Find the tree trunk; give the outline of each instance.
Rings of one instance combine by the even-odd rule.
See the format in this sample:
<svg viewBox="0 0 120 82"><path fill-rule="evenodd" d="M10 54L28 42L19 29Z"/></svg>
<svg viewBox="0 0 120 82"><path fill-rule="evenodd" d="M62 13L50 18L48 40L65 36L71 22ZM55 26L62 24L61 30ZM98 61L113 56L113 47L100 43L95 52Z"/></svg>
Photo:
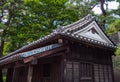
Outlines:
<svg viewBox="0 0 120 82"><path fill-rule="evenodd" d="M10 22L12 17L12 10L11 9L8 9L9 18L8 18L8 21L5 23L6 26L5 29L3 31L1 36L1 44L0 44L0 57L2 57L3 56L3 49L4 49L5 37L6 36L7 28L9 28ZM3 82L2 69L0 70L0 82ZM1 20L3 16L0 18L0 21L2 22ZM2 12L3 13L3 12ZM2 14L3 15L3 14Z"/></svg>
<svg viewBox="0 0 120 82"><path fill-rule="evenodd" d="M102 14L104 17L105 18L107 14L104 8L105 0L100 0L100 9L101 7ZM107 20L103 19L103 30L105 30L105 25L106 21Z"/></svg>
<svg viewBox="0 0 120 82"><path fill-rule="evenodd" d="M1 42L0 53L0 57L4 56L3 55L4 43L5 42L4 39L6 35L6 30L4 30L2 35L1 38Z"/></svg>
<svg viewBox="0 0 120 82"><path fill-rule="evenodd" d="M5 36L6 32L4 29L2 36L1 35L1 40L0 53L0 57L4 56L3 55L4 42L4 40L3 36ZM0 69L0 82L3 82L3 78L2 69Z"/></svg>
<svg viewBox="0 0 120 82"><path fill-rule="evenodd" d="M104 8L105 0L100 0L101 6L100 7L103 15L106 16L106 12Z"/></svg>

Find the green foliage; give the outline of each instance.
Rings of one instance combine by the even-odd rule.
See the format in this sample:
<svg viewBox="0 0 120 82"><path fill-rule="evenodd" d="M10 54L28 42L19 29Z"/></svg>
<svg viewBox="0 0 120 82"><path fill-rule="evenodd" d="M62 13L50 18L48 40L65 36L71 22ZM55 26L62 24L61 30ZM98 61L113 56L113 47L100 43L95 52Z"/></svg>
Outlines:
<svg viewBox="0 0 120 82"><path fill-rule="evenodd" d="M61 26L66 25L78 20L79 19L85 16L89 13L93 13L90 8L95 3L91 2L87 2L76 0L77 3L75 5L73 1L65 0L25 0L23 4L23 1L21 5L16 2L12 2L15 4L18 4L16 9L14 9L14 15L11 21L10 28L7 29L6 42L5 41L4 53L5 55L10 52L14 51L19 48L35 40L39 39L39 38L49 34L51 31L52 30L59 26ZM83 3L85 4L82 4Z"/></svg>
<svg viewBox="0 0 120 82"><path fill-rule="evenodd" d="M116 65L119 70L120 68L120 45L119 43L118 47L115 52L116 56Z"/></svg>
<svg viewBox="0 0 120 82"><path fill-rule="evenodd" d="M117 0L117 2L120 2L120 0Z"/></svg>
<svg viewBox="0 0 120 82"><path fill-rule="evenodd" d="M78 15L75 11L71 9L67 9L65 5L65 4L67 0L34 0L26 0L24 4L20 5L21 9L13 10L15 11L13 19L11 21L12 23L10 25L11 28L8 29L6 37L7 37L6 40L4 50L4 54L6 54L15 50L35 40L39 39L39 38L49 34L51 31L53 29L60 25L66 25L79 19L78 18L77 14Z"/></svg>
<svg viewBox="0 0 120 82"><path fill-rule="evenodd" d="M117 19L117 20L113 22L107 30L107 33L109 34L118 33L116 32L120 31L120 24L119 26L120 22L120 19Z"/></svg>
<svg viewBox="0 0 120 82"><path fill-rule="evenodd" d="M11 50L15 47L11 48L12 46L11 42L6 42L5 44L4 51L3 55L4 53L4 55L8 54L9 51L13 51ZM8 48L8 46L9 46L9 47Z"/></svg>
<svg viewBox="0 0 120 82"><path fill-rule="evenodd" d="M120 59L119 59L116 61L118 69L120 69Z"/></svg>
<svg viewBox="0 0 120 82"><path fill-rule="evenodd" d="M6 82L6 76L3 76L3 82Z"/></svg>
<svg viewBox="0 0 120 82"><path fill-rule="evenodd" d="M120 45L118 45L118 47L115 53L116 55L120 55Z"/></svg>
<svg viewBox="0 0 120 82"><path fill-rule="evenodd" d="M93 7L97 2L94 0L87 0L89 1L83 0L69 0L67 4L68 6L67 7L71 9L71 8L75 10L78 14L79 19L80 19L88 14L93 14L92 7L93 9Z"/></svg>

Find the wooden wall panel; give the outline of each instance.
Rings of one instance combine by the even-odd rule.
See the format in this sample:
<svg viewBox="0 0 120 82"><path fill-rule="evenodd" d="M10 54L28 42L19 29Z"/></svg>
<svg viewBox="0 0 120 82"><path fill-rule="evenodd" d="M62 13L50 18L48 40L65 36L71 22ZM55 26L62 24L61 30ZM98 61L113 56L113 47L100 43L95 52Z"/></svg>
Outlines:
<svg viewBox="0 0 120 82"><path fill-rule="evenodd" d="M75 44L74 43L70 45L69 53L67 54L66 55L67 62L71 62L72 66L74 61L75 63L76 61L82 64L80 65L79 70L82 70L79 75L81 75L80 77L80 81L79 80L74 81L74 77L73 79L74 75L73 72L74 68L71 68L66 71L69 74L66 74L66 82L112 82L114 81L113 78L112 65L112 61L111 59L112 53L111 53L108 51L103 49L91 47L88 46ZM91 81L89 77L87 81L87 78L83 78L89 76L91 74L92 74L91 79ZM82 76L84 77L81 78L81 76ZM92 65L87 65L90 64Z"/></svg>
<svg viewBox="0 0 120 82"><path fill-rule="evenodd" d="M78 60L91 62L96 63L108 64L112 64L111 58L112 54L113 53L109 53L111 52L103 49L91 47L83 45L73 44L68 45L70 46L69 52L66 56L67 59L72 60Z"/></svg>
<svg viewBox="0 0 120 82"><path fill-rule="evenodd" d="M13 77L13 81L11 82L27 82L27 77L28 71L28 67L20 67L18 68L14 68Z"/></svg>
<svg viewBox="0 0 120 82"><path fill-rule="evenodd" d="M13 68L9 68L8 67L7 72L6 82L12 82L13 76L13 70L14 72Z"/></svg>
<svg viewBox="0 0 120 82"><path fill-rule="evenodd" d="M94 64L94 71L95 77L94 75L95 79L95 82L113 82L113 78L112 75L112 73L113 75L112 70L110 65L104 65L98 64Z"/></svg>

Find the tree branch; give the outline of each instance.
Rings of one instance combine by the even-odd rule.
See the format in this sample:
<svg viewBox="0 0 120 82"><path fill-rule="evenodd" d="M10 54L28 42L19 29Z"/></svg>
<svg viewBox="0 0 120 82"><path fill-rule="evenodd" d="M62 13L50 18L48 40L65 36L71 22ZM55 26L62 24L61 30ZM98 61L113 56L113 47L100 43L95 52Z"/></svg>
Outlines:
<svg viewBox="0 0 120 82"><path fill-rule="evenodd" d="M105 17L106 16L106 12L104 8L104 6L105 0L100 0L101 6L100 7L102 11L102 13Z"/></svg>

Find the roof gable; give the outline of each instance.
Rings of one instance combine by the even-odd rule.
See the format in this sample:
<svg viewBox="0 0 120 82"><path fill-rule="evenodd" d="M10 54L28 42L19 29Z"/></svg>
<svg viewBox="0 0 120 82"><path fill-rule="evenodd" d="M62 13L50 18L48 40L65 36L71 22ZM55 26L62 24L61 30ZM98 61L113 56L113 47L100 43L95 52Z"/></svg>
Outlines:
<svg viewBox="0 0 120 82"><path fill-rule="evenodd" d="M105 34L95 21L92 21L91 23L82 29L78 30L77 30L71 34L79 35L87 38L88 38L102 42L113 45L113 43L111 41Z"/></svg>
<svg viewBox="0 0 120 82"><path fill-rule="evenodd" d="M111 48L110 47L116 48L116 46L112 41L103 30L99 24L97 22L96 17L89 14L90 15L88 15L80 20L78 20L78 21L66 26L62 26L58 28L55 30L54 29L54 33L58 33L63 35L72 37L73 38L79 39L81 42L81 40L86 42L86 41L91 44L92 41L93 44L97 44Z"/></svg>

